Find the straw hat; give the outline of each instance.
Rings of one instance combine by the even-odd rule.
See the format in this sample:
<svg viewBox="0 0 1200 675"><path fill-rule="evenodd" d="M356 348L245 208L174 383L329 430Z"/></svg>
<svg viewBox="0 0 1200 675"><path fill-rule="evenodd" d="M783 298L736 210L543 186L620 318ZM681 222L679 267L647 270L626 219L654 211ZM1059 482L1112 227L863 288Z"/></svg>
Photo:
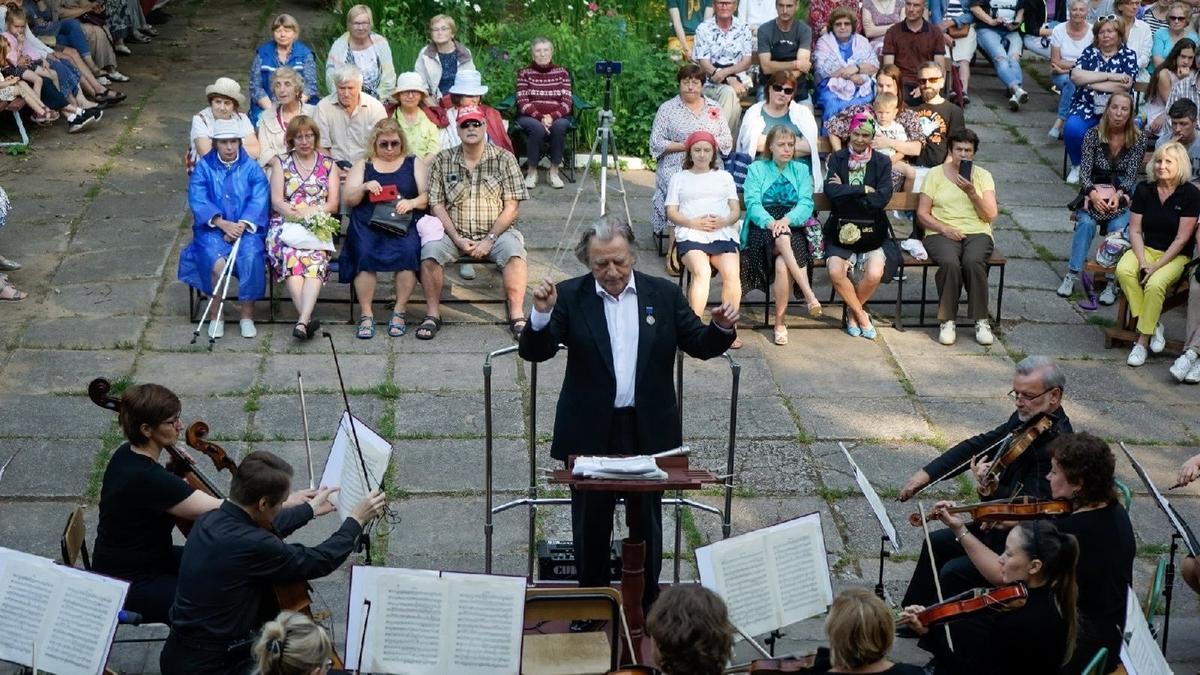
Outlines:
<svg viewBox="0 0 1200 675"><path fill-rule="evenodd" d="M424 93L426 92L426 87L420 75L415 72L406 72L401 74L397 77L396 86L392 94L393 98L397 97L402 93L408 91L418 91Z"/></svg>
<svg viewBox="0 0 1200 675"><path fill-rule="evenodd" d="M242 93L240 85L233 79L226 77L219 77L213 84L206 87L206 95L210 100L215 95L219 95L233 100L238 103L239 109L245 107L246 103L246 99Z"/></svg>

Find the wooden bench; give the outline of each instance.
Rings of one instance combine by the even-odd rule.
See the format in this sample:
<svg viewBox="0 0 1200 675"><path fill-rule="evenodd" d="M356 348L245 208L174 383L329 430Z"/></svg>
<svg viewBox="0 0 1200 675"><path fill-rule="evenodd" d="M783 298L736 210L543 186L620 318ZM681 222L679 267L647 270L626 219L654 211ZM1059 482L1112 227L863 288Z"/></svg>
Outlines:
<svg viewBox="0 0 1200 675"><path fill-rule="evenodd" d="M1116 308L1117 312L1116 325L1105 328L1105 349L1117 346L1132 346L1140 336L1136 328L1136 319L1131 315L1126 296L1122 292L1118 297ZM1180 306L1186 306L1189 296L1189 274L1184 274L1182 278L1168 290L1162 309L1163 313ZM1098 291L1107 284L1107 275L1115 273L1115 268L1104 267L1094 261L1088 261L1085 266L1085 272L1093 275L1093 287ZM1185 349L1185 345L1181 340L1167 339L1166 350L1181 352Z"/></svg>

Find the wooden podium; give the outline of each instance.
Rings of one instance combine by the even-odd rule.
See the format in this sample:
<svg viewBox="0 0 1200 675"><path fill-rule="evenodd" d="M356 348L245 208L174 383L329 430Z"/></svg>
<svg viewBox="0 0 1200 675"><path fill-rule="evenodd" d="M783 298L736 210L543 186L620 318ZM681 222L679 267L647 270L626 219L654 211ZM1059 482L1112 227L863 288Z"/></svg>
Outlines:
<svg viewBox="0 0 1200 675"><path fill-rule="evenodd" d="M689 468L687 456L656 457L657 466L668 474L661 480L592 479L573 476L571 471L577 456L571 455L568 461L568 468L554 470L548 482L570 486L574 490L625 492L626 525L630 535L622 541L622 563L621 596L633 643L631 647L635 654L640 654L644 627L642 601L646 581L644 577L645 539L643 523L631 515L639 512L641 494L674 490L700 490L705 484L721 483L720 479L707 470Z"/></svg>

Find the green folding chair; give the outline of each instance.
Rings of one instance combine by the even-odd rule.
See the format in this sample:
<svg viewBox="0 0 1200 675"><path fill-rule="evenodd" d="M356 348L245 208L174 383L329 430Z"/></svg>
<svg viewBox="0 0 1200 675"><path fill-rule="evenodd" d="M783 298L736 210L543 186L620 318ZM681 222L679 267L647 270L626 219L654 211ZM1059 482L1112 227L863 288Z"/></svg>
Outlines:
<svg viewBox="0 0 1200 675"><path fill-rule="evenodd" d="M564 149L563 172L568 182L575 183L575 167L578 148L579 122L581 116L593 106L573 93L572 98L572 110L566 146ZM524 137L524 131L516 121L517 115L515 93L510 95L493 107L504 117L509 120L508 131L510 138ZM572 89L574 92L573 76L572 74Z"/></svg>
<svg viewBox="0 0 1200 675"><path fill-rule="evenodd" d="M1133 499L1133 491L1127 484L1120 480L1115 480L1115 486L1121 496L1123 506L1127 512L1130 510Z"/></svg>
<svg viewBox="0 0 1200 675"><path fill-rule="evenodd" d="M1107 660L1108 650L1102 646L1081 673L1081 675L1106 675L1104 670Z"/></svg>
<svg viewBox="0 0 1200 675"><path fill-rule="evenodd" d="M1168 558L1168 554L1161 554L1158 559L1144 605L1145 617L1148 623L1152 623L1153 617L1161 610L1165 600L1164 592L1165 588L1165 577Z"/></svg>

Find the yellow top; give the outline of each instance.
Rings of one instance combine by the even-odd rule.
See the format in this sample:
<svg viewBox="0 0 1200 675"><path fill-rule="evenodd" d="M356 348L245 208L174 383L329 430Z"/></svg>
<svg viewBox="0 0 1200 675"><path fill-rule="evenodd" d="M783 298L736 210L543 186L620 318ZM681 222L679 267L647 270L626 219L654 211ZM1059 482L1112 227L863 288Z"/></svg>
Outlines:
<svg viewBox="0 0 1200 675"><path fill-rule="evenodd" d="M403 132L408 144L408 152L422 158L432 154L436 154L440 149L440 132L436 125L422 112L417 115L417 121L410 125L401 111L398 107L394 115Z"/></svg>
<svg viewBox="0 0 1200 675"><path fill-rule="evenodd" d="M946 176L942 166L933 167L927 174L920 193L930 196L932 203L931 215L938 220L954 228L965 235L982 234L993 236L991 224L981 219L978 215L969 197ZM972 170L972 181L977 192L982 195L988 191L995 191L994 179L988 171L976 166Z"/></svg>

